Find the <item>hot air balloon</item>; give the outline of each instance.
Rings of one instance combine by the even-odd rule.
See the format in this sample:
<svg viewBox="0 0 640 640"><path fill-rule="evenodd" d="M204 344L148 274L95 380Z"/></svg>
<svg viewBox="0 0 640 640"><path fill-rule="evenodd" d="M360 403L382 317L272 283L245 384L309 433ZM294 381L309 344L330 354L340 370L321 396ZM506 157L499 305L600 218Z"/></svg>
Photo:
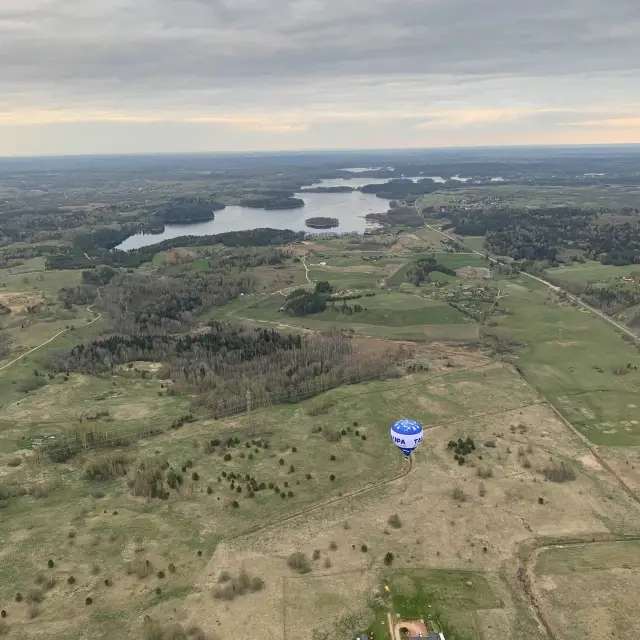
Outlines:
<svg viewBox="0 0 640 640"><path fill-rule="evenodd" d="M391 429L391 435L393 443L403 452L406 457L409 457L422 440L423 434L423 430L420 424L413 420L403 419L396 422Z"/></svg>

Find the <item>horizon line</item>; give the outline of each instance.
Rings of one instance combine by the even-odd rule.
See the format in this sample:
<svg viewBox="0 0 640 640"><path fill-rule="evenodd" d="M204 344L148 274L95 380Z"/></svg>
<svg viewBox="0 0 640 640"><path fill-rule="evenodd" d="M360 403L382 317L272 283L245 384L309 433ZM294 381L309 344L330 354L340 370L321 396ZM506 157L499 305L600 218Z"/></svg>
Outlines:
<svg viewBox="0 0 640 640"><path fill-rule="evenodd" d="M237 156L261 154L279 155L309 153L325 154L330 153L359 153L429 151L449 151L515 149L537 149L616 148L637 147L640 151L640 142L618 143L541 144L485 145L414 147L391 147L359 148L355 147L341 148L310 148L288 149L260 149L236 151L231 150L203 151L128 152L45 154L47 155L0 155L0 160L59 159L69 158L132 157L198 156L217 155L232 155Z"/></svg>

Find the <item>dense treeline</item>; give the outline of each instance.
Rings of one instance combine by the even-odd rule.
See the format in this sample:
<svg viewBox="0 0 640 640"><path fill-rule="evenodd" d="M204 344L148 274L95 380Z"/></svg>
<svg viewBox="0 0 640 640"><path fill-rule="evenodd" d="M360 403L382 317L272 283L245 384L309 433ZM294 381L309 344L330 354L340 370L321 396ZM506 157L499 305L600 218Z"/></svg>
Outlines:
<svg viewBox="0 0 640 640"><path fill-rule="evenodd" d="M310 187L304 188L299 191L302 193L350 193L357 190L356 188L349 186L339 186L325 187L319 186L321 187Z"/></svg>
<svg viewBox="0 0 640 640"><path fill-rule="evenodd" d="M195 325L197 315L214 307L222 305L244 293L248 293L255 289L255 279L246 274L222 270L207 274L187 272L173 278L159 278L134 274L123 274L115 276L103 290L97 303L101 309L109 313L116 331L129 334L156 334L161 335L183 331Z"/></svg>
<svg viewBox="0 0 640 640"><path fill-rule="evenodd" d="M305 206L303 199L292 197L263 197L251 196L253 197L243 198L240 202L241 206L251 208L263 208L269 210L274 210L300 208Z"/></svg>
<svg viewBox="0 0 640 640"><path fill-rule="evenodd" d="M71 351L53 356L50 362L51 370L59 372L109 373L114 367L138 360L167 362L167 374L173 382L171 392L182 391L197 395L201 403L216 410L223 411L244 402L246 392L250 391L256 404L274 397L297 400L302 392L312 387L318 391L354 381L360 378L389 372L404 354L390 352L366 357L358 356L353 341L341 333L320 334L307 337L280 334L272 330L260 329L248 330L221 322L210 322L210 332L193 335L163 336L145 334L125 336L116 335L105 339L74 347Z"/></svg>
<svg viewBox="0 0 640 640"><path fill-rule="evenodd" d="M557 263L563 251L579 252L586 258L600 260L603 264L624 265L640 263L640 223L636 220L626 220L620 223L604 222L599 219L599 212L589 209L573 207L552 207L531 209L497 208L444 212L439 214L451 221L443 228L452 228L461 235L485 235L487 247L494 253L526 261L547 261L551 264ZM632 211L627 211L626 215L634 215Z"/></svg>
<svg viewBox="0 0 640 640"><path fill-rule="evenodd" d="M329 282L325 281L318 281L312 291L308 291L303 288L298 288L288 295L285 302L284 309L290 316L304 316L323 312L326 308L333 288Z"/></svg>
<svg viewBox="0 0 640 640"><path fill-rule="evenodd" d="M137 268L142 264L151 260L156 253L182 247L192 247L222 244L228 247L239 247L281 245L296 242L304 238L304 232L294 232L290 230L282 230L265 228L223 233L217 235L197 236L185 236L169 239L156 244L129 251L113 250L109 251L103 250L92 252L92 259L87 258L81 251L72 249L63 249L46 257L46 269L84 269L91 268L97 263L124 268Z"/></svg>
<svg viewBox="0 0 640 640"><path fill-rule="evenodd" d="M365 219L375 221L388 227L395 226L399 226L414 227L418 228L423 226L425 221L423 217L419 214L414 207L394 206L385 213L368 213Z"/></svg>
<svg viewBox="0 0 640 640"><path fill-rule="evenodd" d="M425 258L421 258L416 261L407 269L406 274L407 281L417 285L429 280L429 274L432 272L439 272L448 275L455 276L456 272L452 269L438 263L437 259L433 255Z"/></svg>
<svg viewBox="0 0 640 640"><path fill-rule="evenodd" d="M217 201L212 199L194 198L179 198L172 201L154 216L157 221L164 224L179 224L192 223L213 220L215 217L215 211L224 209L226 205Z"/></svg>
<svg viewBox="0 0 640 640"><path fill-rule="evenodd" d="M461 188L461 183L453 180L449 180L444 183L437 183L429 178L424 178L414 182L408 179L395 179L383 184L373 184L365 185L359 189L362 193L374 193L377 197L392 200L403 200L409 202L415 201L419 196L450 188Z"/></svg>

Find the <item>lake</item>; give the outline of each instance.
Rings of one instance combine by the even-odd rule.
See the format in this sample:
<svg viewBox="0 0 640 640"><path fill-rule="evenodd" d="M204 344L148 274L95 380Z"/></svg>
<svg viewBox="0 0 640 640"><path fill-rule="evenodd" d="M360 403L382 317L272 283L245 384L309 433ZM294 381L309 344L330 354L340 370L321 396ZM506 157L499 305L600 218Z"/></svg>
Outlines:
<svg viewBox="0 0 640 640"><path fill-rule="evenodd" d="M389 200L378 198L374 195L356 191L349 193L299 193L295 195L305 200L304 208L281 210L269 210L236 206L227 206L224 210L216 211L214 220L199 223L166 225L163 233L156 234L140 233L129 237L116 248L122 250L130 250L158 243L168 239L189 235L208 235L266 227L271 228L315 232L304 224L306 219L318 216L339 218L340 225L327 231L340 233L347 232L363 232L376 226L365 219L366 213L385 213L389 207ZM359 178L345 179L341 178L321 181L310 186L350 186L358 188L367 184L380 184L388 182L388 179ZM441 177L431 177L436 181L443 182ZM415 181L426 176L409 178Z"/></svg>

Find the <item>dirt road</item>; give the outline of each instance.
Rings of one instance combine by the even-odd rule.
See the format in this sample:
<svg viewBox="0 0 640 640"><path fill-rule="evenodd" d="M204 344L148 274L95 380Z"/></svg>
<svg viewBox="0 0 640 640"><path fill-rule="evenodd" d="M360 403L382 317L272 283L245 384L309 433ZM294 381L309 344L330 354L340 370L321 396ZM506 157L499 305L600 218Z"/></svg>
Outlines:
<svg viewBox="0 0 640 640"><path fill-rule="evenodd" d="M83 328L91 325L102 317L102 313L98 313L98 315L87 323L68 328L60 331L50 338L40 344L0 367L0 371L6 370L9 367L22 359L28 355L38 350L44 346L50 343L58 337L74 328ZM90 313L93 312L92 307L95 305L91 305L86 308Z"/></svg>

